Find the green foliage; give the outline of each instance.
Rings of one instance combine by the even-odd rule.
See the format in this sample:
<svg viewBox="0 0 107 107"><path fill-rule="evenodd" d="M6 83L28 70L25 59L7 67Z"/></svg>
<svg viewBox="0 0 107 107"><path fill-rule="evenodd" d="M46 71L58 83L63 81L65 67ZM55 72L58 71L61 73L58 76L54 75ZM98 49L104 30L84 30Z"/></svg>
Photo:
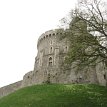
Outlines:
<svg viewBox="0 0 107 107"><path fill-rule="evenodd" d="M70 25L70 28L66 30L63 36L59 38L67 38L70 44L70 45L67 56L65 62L68 64L73 64L73 62L77 62L76 65L76 67L80 68L84 68L84 66L95 66L96 64L96 62L99 57L99 47L100 45L98 39L94 36L88 33L86 27L86 23L83 21L76 18L76 22L74 19L73 21Z"/></svg>
<svg viewBox="0 0 107 107"><path fill-rule="evenodd" d="M76 9L72 11L71 16L71 21L69 24L69 28L65 30L65 33L60 37L61 39L66 38L67 38L70 43L70 45L67 57L66 58L66 63L72 65L75 61L78 68L85 68L85 66L94 66L100 62L103 62L104 65L107 66L107 26L107 21L106 16L107 16L106 12L107 12L105 7L103 5L103 9L101 9L102 5L102 2L99 0L79 0L79 5Z"/></svg>
<svg viewBox="0 0 107 107"><path fill-rule="evenodd" d="M82 85L67 85L55 84L51 84L49 85L37 85L29 87L24 88L17 91L11 94L0 99L0 107L107 107L107 88L102 86L92 85L86 85L88 84Z"/></svg>
<svg viewBox="0 0 107 107"><path fill-rule="evenodd" d="M63 35L59 38L67 38L70 44L69 50L65 61L67 64L71 64L72 66L73 62L77 62L76 66L79 68L84 68L86 66L94 66L98 63L99 58L100 60L99 62L104 62L105 65L107 65L106 59L107 59L106 51L107 51L106 47L102 46L100 43L100 41L97 36L95 36L89 33L86 28L86 23L83 21L75 19L77 20L75 21L70 24L70 28L66 30L65 31L64 35Z"/></svg>

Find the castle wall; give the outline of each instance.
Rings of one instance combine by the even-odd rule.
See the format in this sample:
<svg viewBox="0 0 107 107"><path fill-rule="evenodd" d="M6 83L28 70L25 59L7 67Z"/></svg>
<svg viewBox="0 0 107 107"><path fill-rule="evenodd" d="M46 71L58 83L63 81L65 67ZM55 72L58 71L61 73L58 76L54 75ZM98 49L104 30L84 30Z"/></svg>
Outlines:
<svg viewBox="0 0 107 107"><path fill-rule="evenodd" d="M0 98L9 94L21 88L22 82L23 81L18 81L18 82L5 86L1 88L0 89Z"/></svg>
<svg viewBox="0 0 107 107"><path fill-rule="evenodd" d="M99 65L96 66L96 71L98 80L100 85L102 85L106 86L107 84L107 69L103 63L101 62L97 64Z"/></svg>
<svg viewBox="0 0 107 107"><path fill-rule="evenodd" d="M58 76L58 72L60 72L59 66L63 59L67 51L68 46L68 42L65 40L63 40L63 42L59 40L59 35L62 35L63 31L62 29L58 30L52 30L48 31L41 35L39 39L38 40L37 49L38 47L38 53L36 58L35 59L35 64L33 74L34 72L33 76L34 74L33 78L31 75L32 75L32 72L27 73L24 77L24 81L23 84L24 86L32 84L36 84L43 83L47 82L48 80L49 79L51 83L55 83L59 82L57 81ZM33 79L32 80L28 78L27 78L28 76L32 78ZM61 55L59 54L64 53ZM30 80L32 81L30 82L29 80ZM29 82L27 82L28 80Z"/></svg>
<svg viewBox="0 0 107 107"><path fill-rule="evenodd" d="M52 31L48 31L41 35L38 41L38 46L37 44L38 52L37 57L35 59L34 71L27 73L24 77L23 82L23 86L27 86L35 84L48 83L48 82L53 83L91 83L105 85L105 80L103 80L104 75L101 73L96 72L96 70L99 71L101 71L95 68L97 67L87 67L82 71L77 71L76 69L72 69L66 70L63 68L63 64L64 60L65 57L69 47L69 43L66 39L60 40L59 41L59 36L63 34L63 30L50 30ZM103 76L102 77L102 78L99 77Z"/></svg>
<svg viewBox="0 0 107 107"><path fill-rule="evenodd" d="M68 43L67 39L59 40L59 36L63 34L63 29L55 29L57 30L52 30L48 31L41 35L39 39L38 40L37 48L38 50L37 57L36 55L34 66L34 70L29 72L24 75L23 80L9 85L4 87L0 88L0 97L6 96L7 95L23 87L30 86L35 84L50 83L88 83L97 84L106 86L107 84L107 68L101 63L100 63L95 67L87 67L83 70L79 70L79 72L76 68L74 69L64 69L64 67L63 65L65 57L69 48L69 41ZM74 65L75 67L75 62ZM72 65L71 67L73 67Z"/></svg>

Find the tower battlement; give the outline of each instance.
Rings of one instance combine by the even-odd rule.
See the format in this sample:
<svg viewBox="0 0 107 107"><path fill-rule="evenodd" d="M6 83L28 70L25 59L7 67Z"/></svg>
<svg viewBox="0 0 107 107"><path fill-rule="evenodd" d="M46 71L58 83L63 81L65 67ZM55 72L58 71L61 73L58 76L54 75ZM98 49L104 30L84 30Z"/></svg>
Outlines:
<svg viewBox="0 0 107 107"><path fill-rule="evenodd" d="M52 37L63 33L64 31L64 29L53 29L55 30L51 30L47 31L40 36L38 40L37 47L43 40L48 39Z"/></svg>

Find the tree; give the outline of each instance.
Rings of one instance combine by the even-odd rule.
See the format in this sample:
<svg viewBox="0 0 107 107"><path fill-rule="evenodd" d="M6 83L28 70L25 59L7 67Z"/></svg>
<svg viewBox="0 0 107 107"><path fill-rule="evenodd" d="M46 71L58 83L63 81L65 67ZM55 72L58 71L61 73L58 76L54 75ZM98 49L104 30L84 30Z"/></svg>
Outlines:
<svg viewBox="0 0 107 107"><path fill-rule="evenodd" d="M66 61L67 64L73 64L73 62L76 62L76 66L79 68L84 68L84 66L96 66L96 64L102 62L107 68L107 13L106 8L104 8L105 3L97 0L82 0L78 2L78 7L74 10L71 12L72 20L69 24L69 28L65 30L65 32L63 36L60 37L62 38L66 38L69 40L70 44L69 50L65 61Z"/></svg>

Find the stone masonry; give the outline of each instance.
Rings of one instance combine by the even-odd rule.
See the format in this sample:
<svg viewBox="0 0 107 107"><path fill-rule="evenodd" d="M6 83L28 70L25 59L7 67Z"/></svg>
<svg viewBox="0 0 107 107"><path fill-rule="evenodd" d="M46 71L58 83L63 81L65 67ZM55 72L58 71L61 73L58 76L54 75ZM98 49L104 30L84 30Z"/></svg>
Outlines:
<svg viewBox="0 0 107 107"><path fill-rule="evenodd" d="M23 87L30 86L36 84L53 83L62 83L66 84L75 83L88 83L97 84L105 86L107 85L107 67L106 69L102 62L101 64L100 62L96 67L87 68L87 67L82 71L78 71L75 69L67 69L65 70L63 66L65 58L69 48L69 42L66 38L62 40L59 40L59 36L63 34L65 30L61 29L54 29L56 30L51 30L44 33L39 37L37 45L38 52L36 57L35 59L34 70L29 72L24 75L23 80L13 84L0 88L0 97L2 97L11 93Z"/></svg>
<svg viewBox="0 0 107 107"><path fill-rule="evenodd" d="M35 84L50 83L90 83L104 85L105 87L106 83L106 75L107 69L104 68L102 63L101 62L98 66L89 68L86 67L85 70L76 72L78 71L75 69L71 69L67 70L63 69L62 65L66 56L66 54L69 48L69 43L66 39L62 40L59 40L59 36L63 34L64 30L62 29L58 29L54 30L51 30L46 32L42 34L38 40L37 49L38 49L38 53L36 58L35 59L34 71L32 71L26 74L25 75L22 82L22 86L27 86Z"/></svg>

